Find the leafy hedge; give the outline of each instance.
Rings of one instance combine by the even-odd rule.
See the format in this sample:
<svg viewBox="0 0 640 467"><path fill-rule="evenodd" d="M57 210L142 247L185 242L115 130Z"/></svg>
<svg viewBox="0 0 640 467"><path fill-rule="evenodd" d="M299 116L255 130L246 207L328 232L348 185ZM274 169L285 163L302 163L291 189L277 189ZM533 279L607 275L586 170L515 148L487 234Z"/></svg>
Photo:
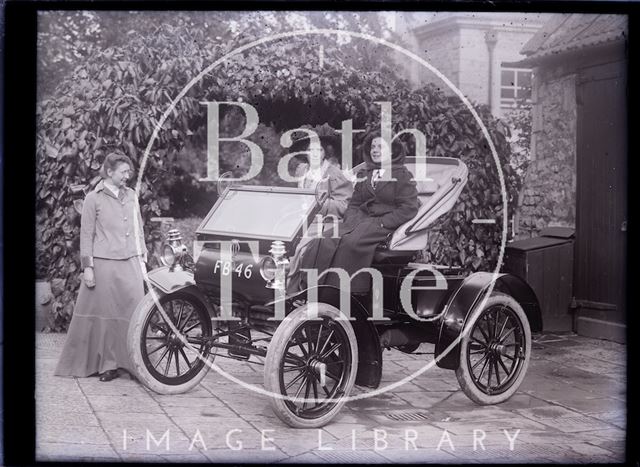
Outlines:
<svg viewBox="0 0 640 467"><path fill-rule="evenodd" d="M144 219L169 211L172 190L178 180L195 180L203 176L206 153L206 112L200 101L243 100L257 108L261 121L278 133L301 126L328 124L338 129L342 120L353 119L354 128L378 127L380 107L375 101L392 101L394 131L416 127L427 135L429 155L459 157L468 164L471 176L455 210L439 222L431 238L428 259L440 263L461 265L468 271L493 267L501 237L501 200L497 174L491 153L475 121L465 106L430 85L414 92L396 73L385 48L358 40L338 46L334 39L313 35L262 45L231 59L198 82L179 103L156 140L143 179L140 201ZM236 36L213 42L201 31L168 24L160 26L153 35L135 35L123 46L109 48L89 58L58 86L53 97L37 105L37 217L40 248L37 261L46 265L46 276L63 284L62 291L56 298L56 328L65 328L70 316L81 277L78 251L79 217L73 206L75 185L93 187L98 182L97 171L106 154L117 147L139 164L154 127L171 100L201 70L252 35ZM509 191L509 202L512 206L518 181L510 165L506 129L484 108L478 108L497 148ZM246 168L247 158L230 144L222 152L221 169ZM275 178L275 161L283 148L267 148L264 173L253 183L270 182ZM188 148L203 169L198 173L175 162ZM497 226L472 225L473 218L498 218ZM324 65L319 66L318 51L321 44L324 49ZM235 124L222 131L237 136Z"/></svg>

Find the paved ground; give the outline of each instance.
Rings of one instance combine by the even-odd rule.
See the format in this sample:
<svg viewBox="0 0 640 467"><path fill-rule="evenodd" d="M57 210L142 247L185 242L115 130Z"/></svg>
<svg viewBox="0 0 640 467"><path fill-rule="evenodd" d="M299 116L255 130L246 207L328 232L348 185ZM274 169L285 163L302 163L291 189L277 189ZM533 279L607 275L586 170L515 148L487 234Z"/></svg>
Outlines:
<svg viewBox="0 0 640 467"><path fill-rule="evenodd" d="M37 378L36 399L38 460L78 460L208 462L347 462L370 463L407 462L494 462L498 463L551 462L619 462L624 460L626 411L626 349L623 345L570 335L536 335L528 374L518 394L499 406L483 407L475 405L460 391L454 372L438 369L428 371L411 382L383 395L347 404L333 422L319 430L297 430L286 427L271 413L268 398L228 381L212 371L195 390L183 395L165 396L152 393L126 377L102 384L97 378L65 378L52 376L65 335L40 333L37 337ZM383 382L396 381L422 366L429 356L406 355L396 351L385 351ZM262 367L227 359L217 359L218 363L235 376L258 386L262 386ZM513 440L513 451L504 430Z"/></svg>

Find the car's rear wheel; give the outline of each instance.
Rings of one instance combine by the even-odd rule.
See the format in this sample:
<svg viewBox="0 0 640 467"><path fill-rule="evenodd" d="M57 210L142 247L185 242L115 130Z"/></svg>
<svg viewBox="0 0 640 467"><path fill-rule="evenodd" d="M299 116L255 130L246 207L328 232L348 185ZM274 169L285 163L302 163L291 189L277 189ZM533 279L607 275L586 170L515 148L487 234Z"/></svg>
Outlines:
<svg viewBox="0 0 640 467"><path fill-rule="evenodd" d="M525 377L530 358L531 346L531 333L527 316L518 302L510 296L500 293L494 293L487 300L483 307L474 310L467 321L460 348L460 364L455 374L464 393L476 403L484 405L496 404L505 401L515 393Z"/></svg>
<svg viewBox="0 0 640 467"><path fill-rule="evenodd" d="M151 294L147 294L137 307L131 319L128 335L128 350L137 378L146 386L159 394L174 394L183 393L195 387L204 377L210 368L207 362L213 360L209 339L212 334L211 320L205 306L195 297L183 291L166 295L156 292L159 304L166 315L166 319ZM168 318L179 333L177 335L168 324ZM184 343L181 336L188 342L191 348Z"/></svg>
<svg viewBox="0 0 640 467"><path fill-rule="evenodd" d="M353 387L356 375L358 358L356 336L350 323L346 318L338 319L341 315L338 309L320 302L317 306L317 319L313 319L308 304L293 311L276 329L267 352L264 377L265 387L270 392L284 397L272 397L271 404L276 415L289 426L300 428L310 428L321 427L330 421L340 410Z"/></svg>

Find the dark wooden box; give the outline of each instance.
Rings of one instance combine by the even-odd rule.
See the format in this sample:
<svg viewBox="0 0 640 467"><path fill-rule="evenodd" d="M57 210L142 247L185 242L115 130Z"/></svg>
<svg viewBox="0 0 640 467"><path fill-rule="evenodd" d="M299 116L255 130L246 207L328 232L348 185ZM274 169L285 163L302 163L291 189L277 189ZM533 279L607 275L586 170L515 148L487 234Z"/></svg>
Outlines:
<svg viewBox="0 0 640 467"><path fill-rule="evenodd" d="M573 291L573 230L554 228L546 231L542 232L543 236L513 242L507 245L502 270L520 277L526 281L532 288L540 302L544 331L573 331L573 316L570 307Z"/></svg>

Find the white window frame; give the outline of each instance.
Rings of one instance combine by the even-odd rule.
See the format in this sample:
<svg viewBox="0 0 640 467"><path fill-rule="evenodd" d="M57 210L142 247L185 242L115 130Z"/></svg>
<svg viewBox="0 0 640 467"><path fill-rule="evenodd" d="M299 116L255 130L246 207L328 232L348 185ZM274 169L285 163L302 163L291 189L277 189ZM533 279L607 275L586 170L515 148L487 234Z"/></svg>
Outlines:
<svg viewBox="0 0 640 467"><path fill-rule="evenodd" d="M502 97L502 89L510 89L514 91L514 97L518 94L518 89L523 89L523 86L518 86L518 72L529 72L531 75L531 88L533 85L533 70L528 68L500 67L500 92L499 96L500 102L500 109L505 110L516 108L517 99L516 97L512 98L506 98ZM505 84L502 80L502 71L514 71L514 80L513 84ZM530 98L525 101L527 103L531 103L532 99Z"/></svg>

